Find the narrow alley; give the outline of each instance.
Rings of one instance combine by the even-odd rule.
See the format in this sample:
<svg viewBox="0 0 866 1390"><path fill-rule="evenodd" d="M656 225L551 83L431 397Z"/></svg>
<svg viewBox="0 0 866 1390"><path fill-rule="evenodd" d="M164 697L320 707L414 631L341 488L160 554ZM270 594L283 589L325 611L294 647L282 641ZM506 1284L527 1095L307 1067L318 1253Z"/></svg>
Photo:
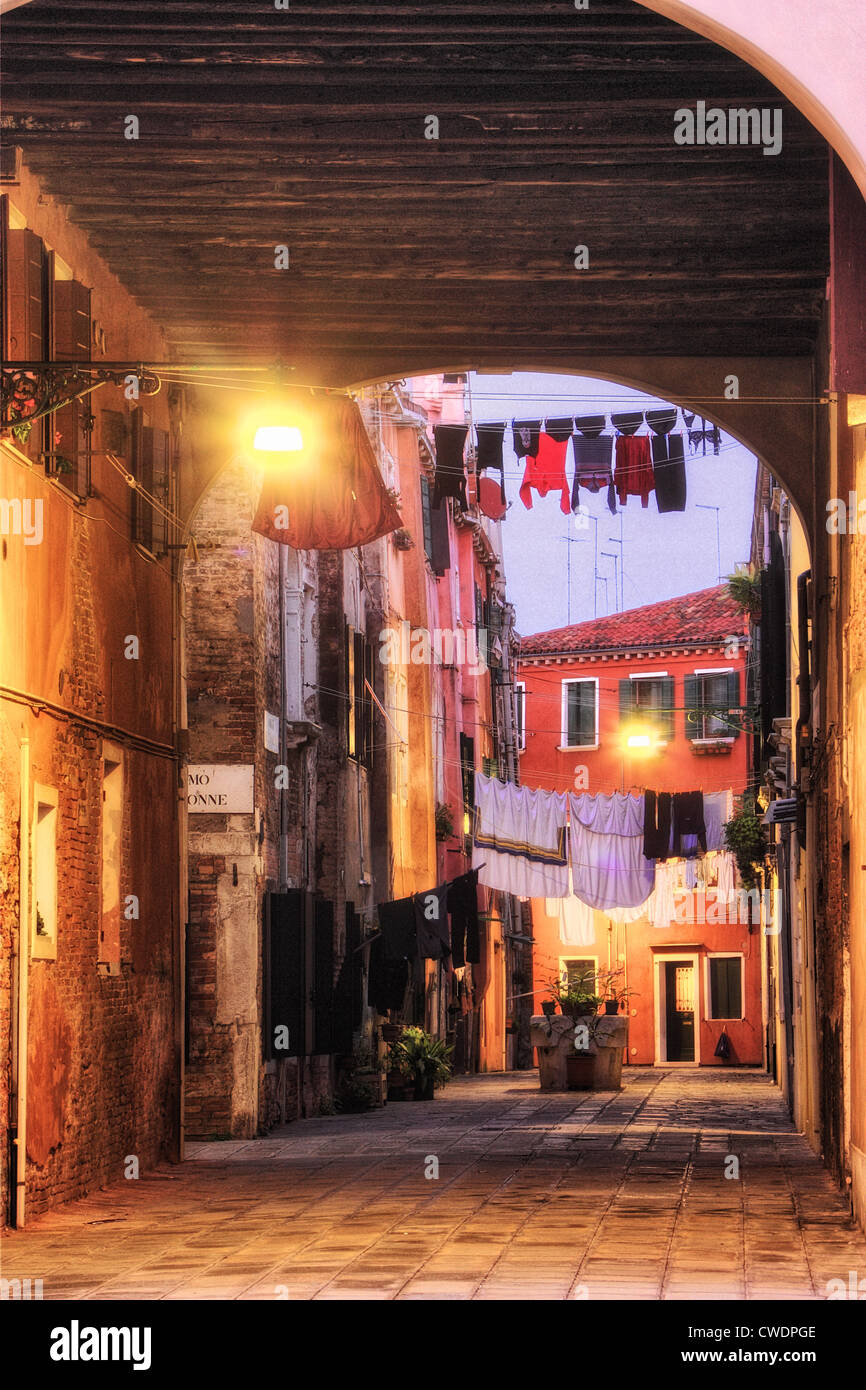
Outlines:
<svg viewBox="0 0 866 1390"><path fill-rule="evenodd" d="M829 1297L837 1280L848 1287L849 1271L866 1268L866 1241L804 1139L794 1131L775 1085L755 1071L703 1072L633 1068L620 1094L539 1093L533 1074L509 1073L455 1079L441 1098L424 1106L394 1105L374 1114L324 1117L274 1131L264 1140L191 1144L181 1168L163 1166L134 1183L122 1182L34 1222L32 1229L7 1237L3 1258L6 1278L43 1270L45 1298L81 1300L466 1299L812 1300Z"/></svg>

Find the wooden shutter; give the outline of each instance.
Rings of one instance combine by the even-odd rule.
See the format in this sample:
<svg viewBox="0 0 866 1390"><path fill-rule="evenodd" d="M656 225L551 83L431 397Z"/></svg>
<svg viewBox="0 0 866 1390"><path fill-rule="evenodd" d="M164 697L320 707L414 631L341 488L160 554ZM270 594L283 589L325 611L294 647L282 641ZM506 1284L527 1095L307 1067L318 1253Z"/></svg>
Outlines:
<svg viewBox="0 0 866 1390"><path fill-rule="evenodd" d="M420 486L422 510L422 525L424 550L432 567L434 560L432 533L431 501L429 481L422 472L420 479Z"/></svg>
<svg viewBox="0 0 866 1390"><path fill-rule="evenodd" d="M332 1051L349 1056L353 1052L353 1032L360 1029L362 1020L362 952L357 949L360 945L360 918L355 912L353 903L348 901L345 905L345 950L335 989L332 1032Z"/></svg>
<svg viewBox="0 0 866 1390"><path fill-rule="evenodd" d="M168 509L170 485L170 435L165 431L155 427L152 433L152 494L163 508ZM168 522L166 517L160 512L151 507L151 517L152 551L158 555L166 555L168 544Z"/></svg>
<svg viewBox="0 0 866 1390"><path fill-rule="evenodd" d="M60 408L48 418L48 442L49 470L80 497L86 497L90 491L91 431L91 408L89 398L85 397ZM77 280L53 280L51 359L61 362L89 361L91 348L91 291Z"/></svg>
<svg viewBox="0 0 866 1390"><path fill-rule="evenodd" d="M314 937L313 988L314 1030L313 1051L317 1054L327 1054L333 1050L334 996L334 905L331 901L317 898L314 903Z"/></svg>
<svg viewBox="0 0 866 1390"><path fill-rule="evenodd" d="M294 889L284 893L267 893L264 898L263 969L264 1024L263 1029L263 1055L267 1059L304 1055L306 1006L305 893ZM288 1028L288 1051L274 1049L275 1031L281 1025Z"/></svg>
<svg viewBox="0 0 866 1390"><path fill-rule="evenodd" d="M5 256L4 295L5 303L3 343L5 360L9 363L20 361L44 361L47 357L47 308L44 246L42 240L29 229L9 229L5 235Z"/></svg>
<svg viewBox="0 0 866 1390"><path fill-rule="evenodd" d="M619 684L619 702L620 722L624 722L631 717L634 708L633 697L633 682L629 679L620 679Z"/></svg>
<svg viewBox="0 0 866 1390"><path fill-rule="evenodd" d="M673 739L675 734L674 717L675 693L675 678L665 677L660 680L661 692L661 707L658 717L658 722L667 739Z"/></svg>
<svg viewBox="0 0 866 1390"><path fill-rule="evenodd" d="M352 625L346 624L345 631L346 677L346 718L347 756L353 759L356 755L357 743L356 686L355 665L355 633Z"/></svg>
<svg viewBox="0 0 866 1390"><path fill-rule="evenodd" d="M740 673L737 669L727 674L728 690L727 697L729 710L738 710L741 703L740 684ZM725 732L728 737L739 737L742 731L736 722L738 716L734 715L730 720L730 726Z"/></svg>
<svg viewBox="0 0 866 1390"><path fill-rule="evenodd" d="M132 472L138 482L146 492L153 494L154 466L154 428L144 424L142 412L138 409L135 413L135 428L133 434ZM153 549L153 508L144 496L140 496L136 490L132 490L132 533L134 541L148 550Z"/></svg>
<svg viewBox="0 0 866 1390"><path fill-rule="evenodd" d="M91 291L77 280L56 280L54 284L53 339L53 359L59 361L89 361L91 346Z"/></svg>
<svg viewBox="0 0 866 1390"><path fill-rule="evenodd" d="M700 717L693 719L689 719L689 713L699 708L701 701L701 695L702 683L701 678L693 675L685 675L684 682L685 731L687 738L694 740L703 737L703 721Z"/></svg>

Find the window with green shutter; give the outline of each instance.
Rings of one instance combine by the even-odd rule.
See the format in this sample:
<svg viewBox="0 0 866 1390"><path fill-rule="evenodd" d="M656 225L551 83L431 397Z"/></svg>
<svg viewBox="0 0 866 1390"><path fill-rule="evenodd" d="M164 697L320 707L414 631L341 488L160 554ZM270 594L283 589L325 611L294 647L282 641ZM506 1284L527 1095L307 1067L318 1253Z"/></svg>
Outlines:
<svg viewBox="0 0 866 1390"><path fill-rule="evenodd" d="M595 746L598 740L597 721L597 704L598 682L595 678L585 680L569 680L563 682L563 727L562 742L564 747Z"/></svg>
<svg viewBox="0 0 866 1390"><path fill-rule="evenodd" d="M737 738L741 732L730 712L740 708L740 671L735 671L705 672L685 677L684 684L686 735L692 739L708 739Z"/></svg>
<svg viewBox="0 0 866 1390"><path fill-rule="evenodd" d="M648 724L657 729L660 738L669 742L674 736L675 679L667 676L624 678L620 683L620 718L623 723L631 720Z"/></svg>
<svg viewBox="0 0 866 1390"><path fill-rule="evenodd" d="M724 957L709 957L709 1017L713 1019L738 1019L742 1018L742 956Z"/></svg>

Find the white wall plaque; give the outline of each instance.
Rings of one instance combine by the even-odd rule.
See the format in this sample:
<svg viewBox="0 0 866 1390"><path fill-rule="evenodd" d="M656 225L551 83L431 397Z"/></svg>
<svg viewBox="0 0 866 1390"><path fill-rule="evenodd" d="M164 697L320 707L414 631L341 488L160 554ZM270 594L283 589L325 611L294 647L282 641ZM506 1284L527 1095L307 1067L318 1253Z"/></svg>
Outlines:
<svg viewBox="0 0 866 1390"><path fill-rule="evenodd" d="M187 801L189 813L252 813L254 808L254 767L250 765L189 765L187 771Z"/></svg>
<svg viewBox="0 0 866 1390"><path fill-rule="evenodd" d="M280 724L278 716L266 711L264 713L264 745L266 750L276 753L280 752Z"/></svg>

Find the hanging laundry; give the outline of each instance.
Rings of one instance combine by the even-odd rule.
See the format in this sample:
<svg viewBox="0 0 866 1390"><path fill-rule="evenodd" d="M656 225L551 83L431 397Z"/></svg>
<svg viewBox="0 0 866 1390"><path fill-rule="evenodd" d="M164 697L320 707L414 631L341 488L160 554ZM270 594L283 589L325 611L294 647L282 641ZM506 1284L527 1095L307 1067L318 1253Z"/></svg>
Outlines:
<svg viewBox="0 0 866 1390"><path fill-rule="evenodd" d="M464 425L435 425L434 434L436 457L436 467L432 503L433 508L438 508L443 498L450 496L459 501L464 510L468 509L466 490L466 478L463 454L468 427Z"/></svg>
<svg viewBox="0 0 866 1390"><path fill-rule="evenodd" d="M615 485L620 504L624 505L629 495L640 496L643 509L647 508L649 496L654 487L654 479L650 443L648 436L632 437L621 435L616 441Z"/></svg>
<svg viewBox="0 0 866 1390"><path fill-rule="evenodd" d="M541 420L512 421L513 450L518 459L526 457L535 457L538 451L541 425Z"/></svg>
<svg viewBox="0 0 866 1390"><path fill-rule="evenodd" d="M586 437L574 434L572 442L575 467L571 502L572 510L577 511L580 505L579 488L582 487L595 495L603 488L607 488L607 506L612 515L617 512L612 463L614 436Z"/></svg>
<svg viewBox="0 0 866 1390"><path fill-rule="evenodd" d="M724 825L733 816L733 793L729 790L703 795L703 807L706 847L707 852L724 850L726 846L724 834ZM696 854L699 844L698 834L682 834L681 851L685 856Z"/></svg>
<svg viewBox="0 0 866 1390"><path fill-rule="evenodd" d="M542 498L550 491L560 491L560 510L567 514L571 511L570 491L566 476L565 461L568 444L574 422L570 419L548 420L540 435L537 456L527 458L525 473L519 492L520 497L527 509L532 507L532 489L536 490Z"/></svg>
<svg viewBox="0 0 866 1390"><path fill-rule="evenodd" d="M667 859L670 852L672 823L671 814L671 793L657 793L649 789L644 795L645 814L644 825L644 845L643 850L645 858L663 861Z"/></svg>
<svg viewBox="0 0 866 1390"><path fill-rule="evenodd" d="M415 924L419 955L424 958L439 959L451 955L451 944L446 901L448 890L447 884L442 884L428 891L415 894L413 899Z"/></svg>
<svg viewBox="0 0 866 1390"><path fill-rule="evenodd" d="M310 433L316 444L290 455L290 463L267 470L252 528L256 532L281 544L301 550L339 550L364 545L403 526L403 521L382 480L373 449L356 403L347 397L329 397L317 402Z"/></svg>
<svg viewBox="0 0 866 1390"><path fill-rule="evenodd" d="M386 956L382 938L372 940L369 949L368 984L368 996L375 1009L381 1014L387 1014L391 1009L399 1011L403 1009L409 977L409 962L406 958L390 959Z"/></svg>
<svg viewBox="0 0 866 1390"><path fill-rule="evenodd" d="M414 959L418 952L415 914L412 896L403 899L377 904L377 913L385 954L388 959L404 958L406 957Z"/></svg>
<svg viewBox="0 0 866 1390"><path fill-rule="evenodd" d="M574 894L571 872L569 867L568 882L568 895L563 898L545 898L545 913L558 922L559 942L564 945L585 947L593 945L595 940L594 910Z"/></svg>
<svg viewBox="0 0 866 1390"><path fill-rule="evenodd" d="M566 799L564 795L503 783L475 773L475 816L473 846L473 868L479 869L479 881L482 885L523 897L563 897L568 889L568 863L566 847Z"/></svg>
<svg viewBox="0 0 866 1390"><path fill-rule="evenodd" d="M644 903L632 908L617 908L607 909L605 914L609 920L617 924L629 924L647 918L652 900L652 894Z"/></svg>
<svg viewBox="0 0 866 1390"><path fill-rule="evenodd" d="M478 448L477 452L476 471L479 476L490 470L500 474L500 498L503 508L506 504L506 496L504 478L503 439L505 427L504 423L482 423L477 425Z"/></svg>
<svg viewBox="0 0 866 1390"><path fill-rule="evenodd" d="M697 838L693 854L697 851L698 844L703 852L707 850L706 829L704 818L704 798L700 791L674 793L672 810L673 830L672 854L677 858L684 854L682 843L682 836L693 835Z"/></svg>
<svg viewBox="0 0 866 1390"><path fill-rule="evenodd" d="M717 891L719 898L727 903L733 898L736 891L736 863L735 856L729 851L725 850L717 854Z"/></svg>
<svg viewBox="0 0 866 1390"><path fill-rule="evenodd" d="M620 434L626 436L633 436L644 421L644 413L639 411L628 411L611 415L611 423Z"/></svg>
<svg viewBox="0 0 866 1390"><path fill-rule="evenodd" d="M591 795L570 793L568 799L571 864L575 894L590 906L603 910L618 907L630 908L645 904L653 890L655 881L654 865L645 859L643 853L644 798L620 793Z"/></svg>
<svg viewBox="0 0 866 1390"><path fill-rule="evenodd" d="M450 913L452 953L454 967L480 962L480 928L477 896L479 875L477 870L473 870L452 881L448 889L447 906Z"/></svg>
<svg viewBox="0 0 866 1390"><path fill-rule="evenodd" d="M658 513L682 512L686 509L687 489L684 448L684 442L681 435L652 436L651 448Z"/></svg>
<svg viewBox="0 0 866 1390"><path fill-rule="evenodd" d="M654 928L666 929L675 922L676 910L675 894L676 884L675 866L667 862L657 862L655 869L655 888L648 907L648 916Z"/></svg>

